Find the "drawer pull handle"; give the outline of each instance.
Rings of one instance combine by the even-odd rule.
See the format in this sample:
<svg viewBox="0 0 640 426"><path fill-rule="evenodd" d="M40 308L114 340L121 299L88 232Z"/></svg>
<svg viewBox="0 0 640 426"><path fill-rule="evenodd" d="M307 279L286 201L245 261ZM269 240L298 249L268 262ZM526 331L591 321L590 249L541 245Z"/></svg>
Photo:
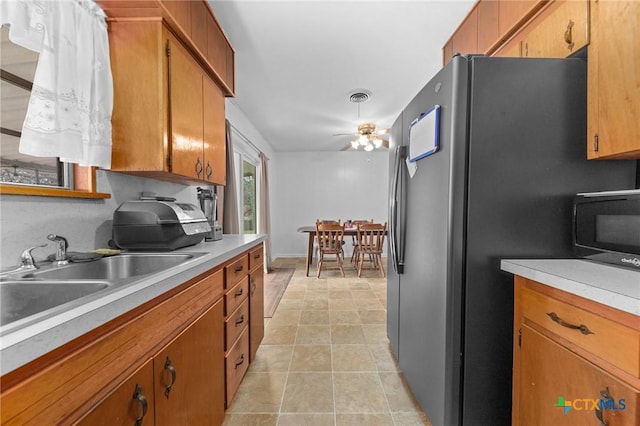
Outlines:
<svg viewBox="0 0 640 426"><path fill-rule="evenodd" d="M572 50L574 46L572 30L575 23L571 20L570 19L564 34L564 40L567 45L568 50Z"/></svg>
<svg viewBox="0 0 640 426"><path fill-rule="evenodd" d="M254 255L254 259L258 259L262 256L258 253Z"/></svg>
<svg viewBox="0 0 640 426"><path fill-rule="evenodd" d="M206 171L206 176L207 180L210 180L213 172L212 166L211 166L209 161L207 162Z"/></svg>
<svg viewBox="0 0 640 426"><path fill-rule="evenodd" d="M239 297L243 295L243 290L242 288L238 290L234 295L235 298Z"/></svg>
<svg viewBox="0 0 640 426"><path fill-rule="evenodd" d="M255 278L252 277L251 280L251 295L253 296L254 293L257 287Z"/></svg>
<svg viewBox="0 0 640 426"><path fill-rule="evenodd" d="M169 371L171 377L171 381L169 385L165 387L164 395L168 398L172 388L175 383L176 379L176 371L171 362L169 358L170 357L167 357L165 362L164 369L168 371Z"/></svg>
<svg viewBox="0 0 640 426"><path fill-rule="evenodd" d="M567 328L579 330L583 335L596 334L589 330L587 326L583 324L577 325L571 324L566 322L559 317L555 312L547 313L547 314L553 321L562 326Z"/></svg>
<svg viewBox="0 0 640 426"><path fill-rule="evenodd" d="M235 267L234 272L237 273L243 271L244 268L243 265L240 265Z"/></svg>
<svg viewBox="0 0 640 426"><path fill-rule="evenodd" d="M595 414L600 423L600 426L608 426L608 423L604 421L603 416L603 408L599 407L595 409ZM613 399L610 394L609 391L608 387L605 387L605 389L600 390L600 394L603 400L609 401Z"/></svg>
<svg viewBox="0 0 640 426"><path fill-rule="evenodd" d="M599 422L600 426L608 426L608 423L604 421L603 416L603 410L598 408L595 409L595 414Z"/></svg>
<svg viewBox="0 0 640 426"><path fill-rule="evenodd" d="M241 317L235 321L235 325L237 326L243 323L245 319L243 314L242 316L241 314Z"/></svg>
<svg viewBox="0 0 640 426"><path fill-rule="evenodd" d="M136 383L135 391L134 392L133 399L137 401L140 405L142 409L141 415L135 419L135 426L141 426L144 418L146 415L148 408L148 403L146 398L143 393L142 387Z"/></svg>
<svg viewBox="0 0 640 426"><path fill-rule="evenodd" d="M244 363L244 354L241 354L241 355L238 361L236 361L234 369L236 369L241 365Z"/></svg>

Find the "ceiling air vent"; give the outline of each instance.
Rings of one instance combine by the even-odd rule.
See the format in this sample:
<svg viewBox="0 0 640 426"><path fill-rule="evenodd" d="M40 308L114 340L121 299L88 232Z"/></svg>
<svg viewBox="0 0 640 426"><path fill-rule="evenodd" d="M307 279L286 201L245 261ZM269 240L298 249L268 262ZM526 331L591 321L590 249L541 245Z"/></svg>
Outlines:
<svg viewBox="0 0 640 426"><path fill-rule="evenodd" d="M372 94L372 92L368 90L364 89L359 89L349 94L349 98L350 102L357 103L362 103L367 101L371 98Z"/></svg>

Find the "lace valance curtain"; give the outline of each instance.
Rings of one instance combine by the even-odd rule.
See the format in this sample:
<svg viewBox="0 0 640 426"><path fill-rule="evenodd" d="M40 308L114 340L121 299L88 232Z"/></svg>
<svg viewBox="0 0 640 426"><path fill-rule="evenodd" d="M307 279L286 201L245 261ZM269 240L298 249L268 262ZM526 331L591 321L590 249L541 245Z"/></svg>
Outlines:
<svg viewBox="0 0 640 426"><path fill-rule="evenodd" d="M1 0L0 5L0 24L10 24L9 38L14 43L40 53L25 121L22 130L20 153L36 156L60 157L62 161L83 165L111 168L111 117L113 101L113 86L110 66L107 30L104 11L92 0Z"/></svg>

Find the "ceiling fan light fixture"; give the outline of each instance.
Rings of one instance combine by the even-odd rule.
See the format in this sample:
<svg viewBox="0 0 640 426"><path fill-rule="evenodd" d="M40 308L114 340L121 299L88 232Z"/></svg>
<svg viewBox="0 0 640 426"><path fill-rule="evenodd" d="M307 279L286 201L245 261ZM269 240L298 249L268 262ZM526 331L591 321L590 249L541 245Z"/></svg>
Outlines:
<svg viewBox="0 0 640 426"><path fill-rule="evenodd" d="M368 136L364 135L360 135L358 140L360 144L361 145L365 146L369 143L369 139Z"/></svg>
<svg viewBox="0 0 640 426"><path fill-rule="evenodd" d="M382 145L382 139L377 137L374 137L373 139L373 143L376 149L381 147Z"/></svg>
<svg viewBox="0 0 640 426"><path fill-rule="evenodd" d="M364 148L364 150L368 152L374 150L374 145L370 143L368 143Z"/></svg>
<svg viewBox="0 0 640 426"><path fill-rule="evenodd" d="M359 142L358 140L355 140L351 141L351 144L352 148L357 150L359 146Z"/></svg>

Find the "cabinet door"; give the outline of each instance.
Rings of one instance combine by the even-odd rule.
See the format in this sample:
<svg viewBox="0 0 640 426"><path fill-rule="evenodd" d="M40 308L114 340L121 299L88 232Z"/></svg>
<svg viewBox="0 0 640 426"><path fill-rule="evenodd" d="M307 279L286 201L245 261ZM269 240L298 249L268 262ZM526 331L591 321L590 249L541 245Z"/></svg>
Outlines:
<svg viewBox="0 0 640 426"><path fill-rule="evenodd" d="M218 302L155 356L153 361L155 384L154 394L156 407L156 425L208 425L221 424L224 416L224 377L223 322L223 300Z"/></svg>
<svg viewBox="0 0 640 426"><path fill-rule="evenodd" d="M264 274L261 266L250 274L250 281L249 285L250 295L250 360L253 361L255 357L258 348L264 337Z"/></svg>
<svg viewBox="0 0 640 426"><path fill-rule="evenodd" d="M204 179L211 184L226 185L226 151L225 112L224 95L217 85L209 77L205 76L203 78L204 102L203 106L204 146L204 161L205 165L204 174Z"/></svg>
<svg viewBox="0 0 640 426"><path fill-rule="evenodd" d="M563 58L569 56L588 44L589 30L589 9L588 0L558 0L553 2L531 21L527 25L529 29L524 39L523 56L534 57Z"/></svg>
<svg viewBox="0 0 640 426"><path fill-rule="evenodd" d="M477 10L478 15L477 18L478 25L477 32L477 45L479 53L486 53L499 39L498 17L499 11L499 4L497 0L483 0L478 3Z"/></svg>
<svg viewBox="0 0 640 426"><path fill-rule="evenodd" d="M170 36L169 77L170 121L171 131L171 171L176 174L192 178L201 179L204 175L203 128L203 72L197 63L180 43L174 38Z"/></svg>
<svg viewBox="0 0 640 426"><path fill-rule="evenodd" d="M498 20L499 36L503 37L512 32L520 22L531 16L541 5L546 0L499 0L498 12L499 16Z"/></svg>
<svg viewBox="0 0 640 426"><path fill-rule="evenodd" d="M474 8L453 35L452 39L453 53L459 53L462 55L478 53L478 12L477 8Z"/></svg>
<svg viewBox="0 0 640 426"><path fill-rule="evenodd" d="M640 159L640 2L633 0L622 1L592 0L590 4L591 20L591 35L588 51L588 65L587 154L589 159L602 158L619 158Z"/></svg>
<svg viewBox="0 0 640 426"><path fill-rule="evenodd" d="M82 426L109 426L154 425L153 377L153 365L151 359L123 383L109 396L76 424Z"/></svg>
<svg viewBox="0 0 640 426"><path fill-rule="evenodd" d="M521 325L521 347L516 346L515 359L519 358L520 368L519 388L514 389L514 397L519 399L519 412L514 413L514 424L535 426L542 425L572 426L578 424L597 425L600 417L604 423L610 426L638 424L640 413L638 406L640 402L640 391L627 385L560 345L525 325Z"/></svg>

